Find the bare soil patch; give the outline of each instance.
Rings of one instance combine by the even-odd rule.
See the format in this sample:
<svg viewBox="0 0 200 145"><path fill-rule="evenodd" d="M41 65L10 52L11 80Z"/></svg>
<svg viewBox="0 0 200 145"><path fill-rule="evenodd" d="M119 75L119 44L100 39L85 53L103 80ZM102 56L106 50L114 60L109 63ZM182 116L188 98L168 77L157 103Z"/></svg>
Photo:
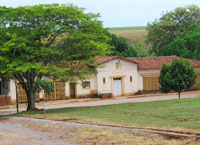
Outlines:
<svg viewBox="0 0 200 145"><path fill-rule="evenodd" d="M31 121L29 123L26 118L23 122L23 120L14 122L13 123L21 124L24 127L29 129L40 133L49 134L54 135L54 140L67 141L71 143L71 144L90 145L124 145L128 145L132 144L137 145L144 145L148 144L157 145L169 145L173 144L174 145L196 145L200 144L199 141L193 138L184 138L174 139L168 138L152 133L142 132L130 129L117 128L107 127L92 126L81 124L72 124L67 122L65 123L61 122L57 122L45 120L39 120L35 123Z"/></svg>

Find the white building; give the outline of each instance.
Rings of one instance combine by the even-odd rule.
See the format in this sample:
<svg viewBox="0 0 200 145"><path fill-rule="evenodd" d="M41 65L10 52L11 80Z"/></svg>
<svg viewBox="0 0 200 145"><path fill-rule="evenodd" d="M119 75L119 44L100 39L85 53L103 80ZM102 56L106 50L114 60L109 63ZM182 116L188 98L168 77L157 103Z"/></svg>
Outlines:
<svg viewBox="0 0 200 145"><path fill-rule="evenodd" d="M43 99L46 100L57 100L75 98L91 97L96 96L103 94L110 94L114 97L119 96L126 96L133 95L139 91L151 91L151 92L159 90L158 75L159 77L160 70L163 64L167 64L168 65L172 63L173 59L182 59L179 57L174 56L158 57L134 58L124 58L116 56L107 56L103 57L97 57L96 61L101 63L97 69L98 73L87 77L84 81L78 80L74 82L65 82L67 83L59 82L54 82L55 87L55 91L49 96L45 95L45 93L41 92L36 95L37 100ZM16 99L16 91L15 82L12 80L8 81L1 81L1 85L0 94L7 94L11 96L13 103ZM197 81L200 81L200 61L196 60L192 60L186 59L199 75ZM18 85L18 94L20 102L26 102L26 97L25 93L20 85Z"/></svg>

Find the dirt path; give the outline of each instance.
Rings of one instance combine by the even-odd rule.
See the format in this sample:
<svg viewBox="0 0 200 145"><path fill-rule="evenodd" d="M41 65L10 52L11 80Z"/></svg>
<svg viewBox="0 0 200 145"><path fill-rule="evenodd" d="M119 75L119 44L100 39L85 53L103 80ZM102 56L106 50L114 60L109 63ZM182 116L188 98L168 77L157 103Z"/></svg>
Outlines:
<svg viewBox="0 0 200 145"><path fill-rule="evenodd" d="M102 126L98 125L85 124L69 122L57 121L38 119L31 118L11 117L0 117L0 145L14 145L12 144L19 145L129 145L134 143L134 145L144 145L151 144L158 145L162 144L169 145L198 145L199 141L192 138L171 139L161 136L156 133L150 133L145 131L141 131L136 129L132 129L117 127Z"/></svg>
<svg viewBox="0 0 200 145"><path fill-rule="evenodd" d="M0 120L0 145L40 145L72 145L72 143L69 143L69 141L65 139L61 139L58 133L50 132L43 132L31 129L32 128L28 128L19 123L8 121L10 120Z"/></svg>

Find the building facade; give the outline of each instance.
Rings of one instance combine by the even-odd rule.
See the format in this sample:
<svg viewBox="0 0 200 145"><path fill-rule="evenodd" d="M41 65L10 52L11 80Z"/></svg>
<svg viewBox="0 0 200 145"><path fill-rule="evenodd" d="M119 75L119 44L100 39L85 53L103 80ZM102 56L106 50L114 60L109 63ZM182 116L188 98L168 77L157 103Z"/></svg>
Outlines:
<svg viewBox="0 0 200 145"><path fill-rule="evenodd" d="M99 67L97 69L97 73L87 77L83 80L76 79L71 82L66 82L66 83L58 81L54 82L54 92L48 95L43 91L36 93L36 101L43 100L50 101L55 100L59 100L75 98L82 98L93 97L98 96L104 94L111 94L112 97L123 96L128 96L133 95L139 91L150 92L159 91L159 86L158 79L161 67L164 64L170 65L174 59L184 59L179 57L174 56L158 57L136 58L126 58L115 56L107 56L103 57L97 57L96 61L100 63ZM16 99L16 88L19 98L19 102L26 102L26 95L20 84L15 85L15 82L12 80L6 81L1 79L0 86L1 86L0 93L10 95L14 103ZM195 70L198 74L197 81L200 81L200 61L196 60L191 60L187 59L190 63L190 64Z"/></svg>

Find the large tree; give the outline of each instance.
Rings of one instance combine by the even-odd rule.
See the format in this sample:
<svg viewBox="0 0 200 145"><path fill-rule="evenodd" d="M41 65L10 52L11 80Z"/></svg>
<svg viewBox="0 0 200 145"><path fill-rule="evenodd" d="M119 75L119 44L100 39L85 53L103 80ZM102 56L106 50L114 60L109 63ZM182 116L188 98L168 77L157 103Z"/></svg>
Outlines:
<svg viewBox="0 0 200 145"><path fill-rule="evenodd" d="M188 61L182 59L180 60L176 60L176 58L170 66L164 64L160 72L159 80L160 86L160 90L165 93L167 93L171 91L172 90L176 92L178 92L179 99L180 99L180 95L182 91L187 90L192 87L195 83L196 81L197 75L194 70L190 65Z"/></svg>
<svg viewBox="0 0 200 145"><path fill-rule="evenodd" d="M180 52L185 50L190 52L195 54L195 50L190 46L189 42L186 48L184 47L187 45L183 45L184 41L183 38L186 34L187 33L196 27L200 25L200 9L198 6L194 5L190 5L190 6L176 8L175 10L168 12L164 13L159 19L157 19L153 22L148 24L147 30L148 32L147 39L147 43L151 43L152 47L152 49L156 54L157 55L177 55L181 56L182 52L181 54ZM196 39L193 41L199 41L199 36L198 38L192 37ZM171 51L168 51L170 47ZM176 47L175 49L171 47ZM170 43L174 43L173 45Z"/></svg>
<svg viewBox="0 0 200 145"><path fill-rule="evenodd" d="M7 77L15 79L21 84L27 95L28 105L27 110L33 110L35 107L35 103L34 99L35 95L34 84L37 78L41 78L44 76L54 79L66 80L72 75L81 76L95 71L94 58L95 56L104 54L109 46L106 42L109 40L106 34L106 30L102 27L102 23L98 20L99 14L84 13L84 9L72 5L44 4L46 5L41 5L18 7L16 8L0 7L0 71L1 77Z"/></svg>

